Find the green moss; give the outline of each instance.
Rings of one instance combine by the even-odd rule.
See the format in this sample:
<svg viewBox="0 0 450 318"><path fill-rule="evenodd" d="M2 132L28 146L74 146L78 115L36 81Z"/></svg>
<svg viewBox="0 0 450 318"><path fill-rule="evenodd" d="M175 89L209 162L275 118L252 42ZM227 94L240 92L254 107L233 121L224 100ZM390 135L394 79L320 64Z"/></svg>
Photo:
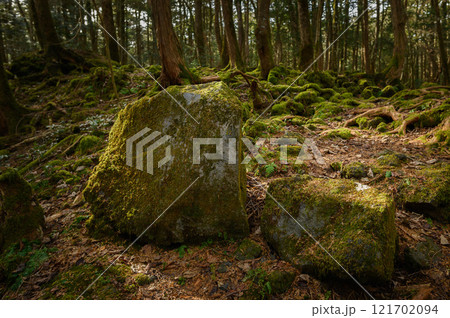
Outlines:
<svg viewBox="0 0 450 318"><path fill-rule="evenodd" d="M325 102L323 103L312 105L316 107L315 108L314 118L318 118L325 119L332 117L334 117L339 114L343 112L343 108L342 108L337 104L336 104L329 102Z"/></svg>
<svg viewBox="0 0 450 318"><path fill-rule="evenodd" d="M369 99L373 97L373 93L372 89L368 88L365 88L361 94L361 97L365 99Z"/></svg>
<svg viewBox="0 0 450 318"><path fill-rule="evenodd" d="M394 96L396 94L397 90L394 86L388 85L381 91L381 97L386 97L388 98Z"/></svg>
<svg viewBox="0 0 450 318"><path fill-rule="evenodd" d="M365 165L359 162L353 162L343 167L341 174L344 178L351 179L359 179L363 178L367 176L367 171L366 173L367 168Z"/></svg>
<svg viewBox="0 0 450 318"><path fill-rule="evenodd" d="M275 85L277 84L288 75L288 73L287 69L283 66L275 66L269 73L268 78L268 82L269 82Z"/></svg>
<svg viewBox="0 0 450 318"><path fill-rule="evenodd" d="M127 292L131 291L125 286L126 277L132 274L132 270L124 265L114 265L102 275L104 268L100 266L89 264L74 266L67 270L62 272L56 276L44 291L43 299L53 299L72 300L76 299L85 291L82 299L100 299L102 300L125 299ZM98 280L87 290L88 286L98 278Z"/></svg>
<svg viewBox="0 0 450 318"><path fill-rule="evenodd" d="M397 192L396 199L404 209L429 216L435 219L446 223L450 222L450 164L443 164L422 169L416 173L415 177L407 179L398 187Z"/></svg>
<svg viewBox="0 0 450 318"><path fill-rule="evenodd" d="M236 251L235 254L236 259L241 260L246 260L258 258L261 254L262 253L262 249L260 245L254 241L249 239L244 239Z"/></svg>
<svg viewBox="0 0 450 318"><path fill-rule="evenodd" d="M369 119L368 117L361 117L357 119L356 118L356 123L357 123L360 129L364 129L369 127L368 123Z"/></svg>
<svg viewBox="0 0 450 318"><path fill-rule="evenodd" d="M44 219L43 212L40 206L33 200L31 185L21 177L15 169L8 169L0 175L0 252L5 248L23 238L33 239L39 236L44 225Z"/></svg>
<svg viewBox="0 0 450 318"><path fill-rule="evenodd" d="M388 131L388 125L384 122L381 123L377 126L376 130L381 133L384 133Z"/></svg>
<svg viewBox="0 0 450 318"><path fill-rule="evenodd" d="M330 72L326 71L315 71L317 72L313 72L306 75L306 78L309 82L314 83L320 84L322 87L327 88L333 88L335 85L336 77L332 76Z"/></svg>
<svg viewBox="0 0 450 318"><path fill-rule="evenodd" d="M396 234L395 223L395 206L390 194L371 188L359 191L355 182L343 179L327 180L303 176L276 180L271 183L268 190L276 200L267 196L261 222L261 226L264 237L283 259L288 260L305 273L314 274L320 278L333 277L348 279L348 275L336 264L336 260L359 280L364 282L371 281L376 283L387 282L391 279L394 268ZM292 219L289 215L279 208L276 199L286 210L308 230L335 259L329 257Z"/></svg>
<svg viewBox="0 0 450 318"><path fill-rule="evenodd" d="M383 154L377 158L377 161L379 165L386 167L398 167L402 165L402 163L406 162L407 158L404 154L388 152L389 153Z"/></svg>
<svg viewBox="0 0 450 318"><path fill-rule="evenodd" d="M279 270L275 270L275 271L269 273L267 277L267 279L270 284L273 293L276 294L282 294L286 292L291 287L293 282L295 278L295 273L293 272L283 271Z"/></svg>
<svg viewBox="0 0 450 318"><path fill-rule="evenodd" d="M135 279L136 283L140 286L142 286L147 285L151 283L151 279L150 276L143 274L140 274L136 275L134 279Z"/></svg>
<svg viewBox="0 0 450 318"><path fill-rule="evenodd" d="M334 170L332 171L341 171L343 166L342 162L335 162L331 163L330 167Z"/></svg>
<svg viewBox="0 0 450 318"><path fill-rule="evenodd" d="M441 249L431 238L427 237L425 241L418 242L415 247L408 247L405 252L405 259L407 266L413 270L427 269L437 264L442 256L442 252Z"/></svg>
<svg viewBox="0 0 450 318"><path fill-rule="evenodd" d="M335 129L328 132L325 136L327 138L338 138L347 139L345 140L352 138L353 135L352 135L351 131L345 128L338 128L340 129Z"/></svg>
<svg viewBox="0 0 450 318"><path fill-rule="evenodd" d="M296 102L289 98L284 98L284 100L279 103L274 105L271 112L273 116L288 114L299 115L303 115L305 111L305 110L304 106L300 103Z"/></svg>
<svg viewBox="0 0 450 318"><path fill-rule="evenodd" d="M245 133L245 135L249 137L256 138L262 135L267 129L267 124L261 121L257 121L253 122L253 120L249 120L246 125L244 129Z"/></svg>
<svg viewBox="0 0 450 318"><path fill-rule="evenodd" d="M96 151L102 143L102 139L99 138L95 136L87 135L89 136L83 136L79 142L79 143L76 149L77 154L82 155L84 155Z"/></svg>
<svg viewBox="0 0 450 318"><path fill-rule="evenodd" d="M296 101L308 106L310 105L318 102L318 97L319 95L317 91L310 89L307 90L307 91L299 93L294 99Z"/></svg>
<svg viewBox="0 0 450 318"><path fill-rule="evenodd" d="M375 129L382 123L384 123L384 119L381 117L376 117L372 119L367 122L367 126L371 128Z"/></svg>

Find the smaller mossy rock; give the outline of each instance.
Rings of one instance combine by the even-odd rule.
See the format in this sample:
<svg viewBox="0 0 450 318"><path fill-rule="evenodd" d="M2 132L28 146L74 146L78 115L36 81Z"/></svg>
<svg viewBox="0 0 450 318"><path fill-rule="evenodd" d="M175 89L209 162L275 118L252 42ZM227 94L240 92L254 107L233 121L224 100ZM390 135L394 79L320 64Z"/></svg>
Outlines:
<svg viewBox="0 0 450 318"><path fill-rule="evenodd" d="M384 133L388 131L388 125L384 122L381 123L377 126L376 130L381 133Z"/></svg>
<svg viewBox="0 0 450 318"><path fill-rule="evenodd" d="M269 73L268 78L268 82L269 82L275 85L279 84L281 80L285 78L288 74L288 70L283 66L275 66Z"/></svg>
<svg viewBox="0 0 450 318"><path fill-rule="evenodd" d="M335 87L336 77L331 74L330 72L326 71L315 71L317 72L312 72L308 74L307 74L306 78L308 82L319 84L323 87L326 88L331 88Z"/></svg>
<svg viewBox="0 0 450 318"><path fill-rule="evenodd" d="M24 77L43 72L46 65L46 61L44 56L40 54L37 54L34 52L30 53L27 53L13 60L11 65L10 72L19 77Z"/></svg>
<svg viewBox="0 0 450 318"><path fill-rule="evenodd" d="M148 275L140 273L141 274L136 275L134 278L136 282L139 286L144 286L150 284L152 281L151 277Z"/></svg>
<svg viewBox="0 0 450 318"><path fill-rule="evenodd" d="M305 110L304 106L300 103L296 102L290 98L286 98L286 99L276 104L272 107L271 113L274 117L275 116L287 114L300 115L304 115L304 110Z"/></svg>
<svg viewBox="0 0 450 318"><path fill-rule="evenodd" d="M283 259L290 262L304 272L315 275L321 278L330 277L349 279L349 275L336 263L335 259L354 276L363 283L368 281L380 283L389 281L393 273L396 241L395 218L395 205L390 195L371 187L358 192L358 184L350 180L338 179L327 180L304 176L274 180L269 186L268 192L272 196L267 196L261 220L261 226L264 237ZM334 261L309 235L313 236L334 257ZM298 224L302 225L308 234Z"/></svg>
<svg viewBox="0 0 450 318"><path fill-rule="evenodd" d="M426 168L419 170L414 178L405 179L402 184L398 187L396 198L397 201L405 210L423 214L439 221L446 223L450 223L450 164L445 164L436 166Z"/></svg>
<svg viewBox="0 0 450 318"><path fill-rule="evenodd" d="M381 97L383 97L388 98L393 96L397 93L397 89L393 86L391 85L389 85L382 89L381 93Z"/></svg>
<svg viewBox="0 0 450 318"><path fill-rule="evenodd" d="M360 162L354 162L344 166L341 172L342 177L349 179L361 179L365 177L367 177L367 167L363 164Z"/></svg>
<svg viewBox="0 0 450 318"><path fill-rule="evenodd" d="M356 119L356 123L357 123L359 128L361 129L365 129L369 127L368 122L369 122L369 118L367 117L360 117Z"/></svg>
<svg viewBox="0 0 450 318"><path fill-rule="evenodd" d="M425 241L421 241L412 247L408 247L405 251L405 261L407 266L413 270L427 269L438 263L442 255L441 249L431 238L427 237Z"/></svg>
<svg viewBox="0 0 450 318"><path fill-rule="evenodd" d="M330 102L321 102L323 103L314 104L315 109L314 118L319 118L324 119L332 117L334 117L339 114L343 112L343 108L339 106L340 105Z"/></svg>
<svg viewBox="0 0 450 318"><path fill-rule="evenodd" d="M266 132L268 128L267 124L261 121L257 120L258 121L254 121L251 119L249 120L248 120L244 128L245 135L252 138L256 138L260 136L265 132Z"/></svg>
<svg viewBox="0 0 450 318"><path fill-rule="evenodd" d="M373 92L371 88L367 87L368 88L365 88L361 94L361 97L365 99L369 99L373 97Z"/></svg>
<svg viewBox="0 0 450 318"><path fill-rule="evenodd" d="M296 101L308 106L310 105L318 102L319 93L315 90L311 89L309 89L304 92L299 93L294 99Z"/></svg>
<svg viewBox="0 0 450 318"><path fill-rule="evenodd" d="M377 159L377 163L381 166L388 167L400 167L403 163L407 162L408 158L406 155L400 153L396 153L388 151L381 154L380 155Z"/></svg>
<svg viewBox="0 0 450 318"><path fill-rule="evenodd" d="M330 166L332 170L338 172L336 171L341 171L343 166L342 162L334 162L330 164Z"/></svg>
<svg viewBox="0 0 450 318"><path fill-rule="evenodd" d="M270 272L267 276L267 280L270 284L271 288L273 294L282 294L289 290L296 276L294 272L277 270Z"/></svg>
<svg viewBox="0 0 450 318"><path fill-rule="evenodd" d="M12 244L24 238L29 239L36 239L41 235L44 224L44 217L42 208L33 199L32 189L29 183L22 178L15 169L8 169L0 175L0 252Z"/></svg>
<svg viewBox="0 0 450 318"><path fill-rule="evenodd" d="M345 128L340 128L332 130L331 130L324 136L327 138L341 138L347 140L351 138L353 136L350 130Z"/></svg>
<svg viewBox="0 0 450 318"><path fill-rule="evenodd" d="M262 253L262 249L260 245L254 241L249 239L244 239L237 249L235 255L236 259L241 260L247 260L254 259L260 257Z"/></svg>
<svg viewBox="0 0 450 318"><path fill-rule="evenodd" d="M77 147L76 150L77 154L82 155L88 154L93 152L99 148L103 141L98 137L90 135L86 136L83 136L79 142Z"/></svg>
<svg viewBox="0 0 450 318"><path fill-rule="evenodd" d="M376 117L372 119L367 122L367 126L370 128L376 129L380 124L384 122L384 119L381 117Z"/></svg>

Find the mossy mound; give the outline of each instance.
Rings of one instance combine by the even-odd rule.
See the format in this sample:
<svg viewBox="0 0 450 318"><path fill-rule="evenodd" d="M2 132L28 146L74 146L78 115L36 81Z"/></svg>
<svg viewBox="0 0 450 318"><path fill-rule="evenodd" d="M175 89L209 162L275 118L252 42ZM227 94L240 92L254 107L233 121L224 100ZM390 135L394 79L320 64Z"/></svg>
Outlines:
<svg viewBox="0 0 450 318"><path fill-rule="evenodd" d="M381 154L380 155L377 159L377 163L381 166L388 167L400 167L403 163L407 162L408 158L406 155L399 153L395 153L390 151L386 151Z"/></svg>
<svg viewBox="0 0 450 318"><path fill-rule="evenodd" d="M296 101L308 106L312 104L316 103L319 101L318 98L319 94L316 90L310 89L307 90L298 94L294 99Z"/></svg>
<svg viewBox="0 0 450 318"><path fill-rule="evenodd" d="M283 259L289 261L306 273L314 274L322 278L329 276L346 279L350 278L335 261L303 230L302 226L347 270L359 280L363 282L370 281L379 283L389 281L393 272L394 264L396 233L395 228L395 205L389 194L371 188L358 191L357 184L352 181L343 179L329 180L301 177L275 180L270 184L264 210L262 214L262 229L264 237ZM275 200L284 208L279 207Z"/></svg>
<svg viewBox="0 0 450 318"><path fill-rule="evenodd" d="M400 205L406 210L423 214L435 219L446 223L450 223L450 164L444 164L441 166L436 166L422 169L417 172L416 177L405 179L398 189L396 198Z"/></svg>
<svg viewBox="0 0 450 318"><path fill-rule="evenodd" d="M77 154L81 155L85 155L94 152L96 149L97 151L99 147L103 142L103 140L98 137L89 135L87 136L83 136L80 140L76 149Z"/></svg>
<svg viewBox="0 0 450 318"><path fill-rule="evenodd" d="M304 115L305 111L305 107L300 103L296 102L293 100L289 98L284 98L281 102L276 104L272 107L271 114L274 116L282 115L286 114L301 115L299 116Z"/></svg>
<svg viewBox="0 0 450 318"><path fill-rule="evenodd" d="M350 130L345 128L339 128L337 129L331 130L326 133L325 137L328 138L341 138L347 140L351 138L353 136Z"/></svg>
<svg viewBox="0 0 450 318"><path fill-rule="evenodd" d="M31 239L37 238L41 235L44 222L43 210L33 199L32 190L31 186L20 176L16 170L9 169L0 175L0 251L12 244L24 238Z"/></svg>
<svg viewBox="0 0 450 318"><path fill-rule="evenodd" d="M393 96L397 93L397 89L394 86L388 85L381 91L381 97L386 97L388 98Z"/></svg>
<svg viewBox="0 0 450 318"><path fill-rule="evenodd" d="M270 284L272 292L272 293L277 294L282 294L288 290L292 285L293 282L295 278L295 273L293 272L284 271L278 270L274 270L276 271L270 272L267 276L267 280Z"/></svg>
<svg viewBox="0 0 450 318"><path fill-rule="evenodd" d="M289 73L289 71L283 66L275 66L269 73L268 78L268 82L269 82L275 85L279 84Z"/></svg>
<svg viewBox="0 0 450 318"><path fill-rule="evenodd" d="M367 176L367 167L363 164L359 162L354 162L344 166L341 172L342 177L349 179L359 179L363 178Z"/></svg>
<svg viewBox="0 0 450 318"><path fill-rule="evenodd" d="M107 225L119 232L137 237L165 211L164 216L142 235L141 240L145 242L154 242L160 245L169 245L189 242L196 243L218 238L220 233L227 233L229 237L242 238L248 234L248 224L244 208L246 199L246 184L245 167L239 164L243 157L242 146L239 141L241 136L242 107L237 97L225 83L219 82L210 84L187 86L173 86L168 88L168 94L163 92L151 97L145 97L128 106L118 114L118 118L110 132L109 143L90 179L84 193L86 200L91 204L93 216L89 223L92 229L98 229L97 224ZM127 140L133 136L137 138L133 143L136 149L140 141L150 146L149 134L159 132L161 137L170 135L170 140L154 151L155 167L144 159L148 156L145 146L141 154L143 159L142 171L136 168L137 158L136 150L129 152L130 166L126 165L127 149ZM216 153L215 147L202 146L200 164L193 163L193 138L218 138L223 140L222 159L206 160L205 153ZM236 140L235 164L229 163L230 139ZM174 99L180 102L200 123L198 124L184 112ZM135 135L147 128L151 130L139 137ZM166 147L170 147L170 155L168 159ZM199 176L200 180L192 184Z"/></svg>
<svg viewBox="0 0 450 318"><path fill-rule="evenodd" d="M236 259L241 260L246 260L258 258L261 254L262 253L262 249L260 245L252 240L248 239L244 239L238 248L235 255Z"/></svg>

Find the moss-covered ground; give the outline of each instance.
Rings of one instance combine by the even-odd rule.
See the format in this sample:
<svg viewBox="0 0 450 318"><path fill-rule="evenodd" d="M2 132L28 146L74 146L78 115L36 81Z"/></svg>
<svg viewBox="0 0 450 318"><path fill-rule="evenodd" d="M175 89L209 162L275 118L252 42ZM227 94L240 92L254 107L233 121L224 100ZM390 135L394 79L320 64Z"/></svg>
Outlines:
<svg viewBox="0 0 450 318"><path fill-rule="evenodd" d="M423 179L432 174L421 173L424 169L439 169L450 164L448 122L450 103L450 90L430 83L415 89L393 87L363 74L336 74L325 72L310 73L289 86L301 72L280 67L272 71L268 81L258 81L259 92L257 97L242 77L220 72L220 77L239 95L244 112L243 134L254 142L259 138L266 138L259 150L267 163L260 165L253 159L247 166L247 211L251 231L250 240L262 249L251 257L235 257L243 241L233 241L227 233L221 233L219 240L209 240L194 246L175 246L165 249L151 245L134 245L81 297L87 299L230 299L254 298L273 299L330 299L367 298L366 294L356 285L348 281L320 280L310 275L302 274L290 264L282 261L264 240L260 228L260 216L263 209L265 194L260 185L266 186L274 179L306 174L319 178L335 179L353 175L343 172L344 168L358 161L364 166L364 173L358 176L358 182L366 186L379 188L401 200L400 189L433 183ZM81 194L108 141L108 134L118 112L132 102L143 96L156 95L155 85L147 73L132 66L113 66L120 99L114 97L108 68L100 61L87 73L74 72L64 75L47 78L22 77L32 65L26 59L9 69L15 76L10 82L20 103L36 111L20 129L19 135L0 138L0 169L15 167L33 188L36 199L44 210L45 228L42 236L35 241L18 243L1 255L0 297L4 299L75 299L129 245L133 238L117 236L106 227L95 236L87 228L90 211ZM396 225L398 236L397 256L392 281L380 286L365 286L378 299L410 299L417 297L448 300L450 287L448 279L450 228L442 220L403 209L403 202L397 202ZM443 256L429 268L417 269L407 265L406 251L429 238L441 249ZM325 163L321 164L314 160L296 161L304 140L313 140ZM295 138L300 144L288 147L287 165L279 163L280 145L270 143L270 137ZM400 117L394 118L388 113L366 114L376 108L392 105ZM193 71L200 76L218 75L215 69L200 68ZM406 125L406 134L395 130L413 116L420 118ZM157 77L161 67L151 66L146 69ZM344 128L346 121L365 113L363 117ZM249 74L258 77L257 69ZM309 149L309 160L314 157Z"/></svg>

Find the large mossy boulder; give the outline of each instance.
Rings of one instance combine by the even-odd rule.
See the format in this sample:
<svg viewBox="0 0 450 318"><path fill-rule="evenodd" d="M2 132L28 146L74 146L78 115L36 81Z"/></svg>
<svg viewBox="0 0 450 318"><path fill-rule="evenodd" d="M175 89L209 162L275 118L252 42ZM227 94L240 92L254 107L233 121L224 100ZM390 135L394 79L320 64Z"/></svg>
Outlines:
<svg viewBox="0 0 450 318"><path fill-rule="evenodd" d="M10 245L22 239L35 239L40 237L42 233L42 228L44 225L44 217L42 208L33 199L32 189L29 183L22 178L15 169L8 169L0 175L0 253Z"/></svg>
<svg viewBox="0 0 450 318"><path fill-rule="evenodd" d="M336 261L360 281L387 282L393 274L396 236L395 223L395 207L392 197L373 188L360 188L354 181L341 179L331 180L317 179L308 177L276 179L270 184L262 217L262 229L264 237L283 259L287 260L304 272L315 275L320 278L331 277L345 279L349 277ZM333 256L334 260L306 233L305 229Z"/></svg>
<svg viewBox="0 0 450 318"><path fill-rule="evenodd" d="M413 178L404 179L398 189L396 198L401 206L406 210L422 214L442 222L450 223L450 164L443 164L429 167L419 170Z"/></svg>
<svg viewBox="0 0 450 318"><path fill-rule="evenodd" d="M242 114L241 105L236 95L225 83L216 83L193 86L174 86L152 97L144 97L122 110L110 133L108 145L92 175L84 192L85 198L91 205L93 216L88 224L93 232L109 229L115 232L136 236L142 235L141 240L145 242L153 242L160 245L201 242L211 238L218 238L220 234L227 233L229 237L242 238L248 234L248 224L245 211L246 191L246 177L243 165L238 165L242 160L242 147L240 143ZM146 128L150 129L149 133L136 140L135 144L153 132L160 132L161 136L170 136L170 140L154 151L155 168L152 174L139 170L134 166L126 166L126 140ZM193 138L219 138L223 140L224 160L206 160L205 153L216 153L217 148L213 145L201 147L202 156L200 164L193 164ZM236 143L236 164L229 163L230 143L234 139ZM165 156L165 150L170 145L172 159L158 169L157 165ZM178 102L199 122L198 124L176 103ZM165 210L165 213L144 233L145 229L157 219ZM143 154L145 168L147 156L145 150ZM201 178L183 193L199 176ZM136 152L133 152L133 163L136 162Z"/></svg>

